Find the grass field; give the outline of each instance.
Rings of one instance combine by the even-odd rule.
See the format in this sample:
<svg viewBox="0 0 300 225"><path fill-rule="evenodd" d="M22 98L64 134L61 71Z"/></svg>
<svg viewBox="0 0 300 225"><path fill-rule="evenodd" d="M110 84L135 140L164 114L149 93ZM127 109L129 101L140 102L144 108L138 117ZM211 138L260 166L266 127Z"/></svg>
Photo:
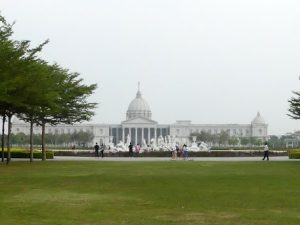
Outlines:
<svg viewBox="0 0 300 225"><path fill-rule="evenodd" d="M294 162L172 162L75 162L35 162L31 165L26 162L16 162L8 166L0 164L0 224L7 225L87 225L92 224L115 225L195 225L199 224L212 225L273 225L300 225L300 162Z"/></svg>

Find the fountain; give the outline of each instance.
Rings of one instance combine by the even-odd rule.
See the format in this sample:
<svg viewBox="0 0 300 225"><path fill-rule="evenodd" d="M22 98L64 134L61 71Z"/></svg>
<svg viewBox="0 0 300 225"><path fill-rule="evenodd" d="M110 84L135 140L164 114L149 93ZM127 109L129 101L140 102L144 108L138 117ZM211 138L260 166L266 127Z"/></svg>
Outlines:
<svg viewBox="0 0 300 225"><path fill-rule="evenodd" d="M188 149L191 151L196 152L200 150L198 146L197 145L196 140L197 136L192 136L193 142L190 148Z"/></svg>
<svg viewBox="0 0 300 225"><path fill-rule="evenodd" d="M209 151L210 149L208 145L209 144L204 143L206 142L201 142L199 146L199 149L203 151Z"/></svg>

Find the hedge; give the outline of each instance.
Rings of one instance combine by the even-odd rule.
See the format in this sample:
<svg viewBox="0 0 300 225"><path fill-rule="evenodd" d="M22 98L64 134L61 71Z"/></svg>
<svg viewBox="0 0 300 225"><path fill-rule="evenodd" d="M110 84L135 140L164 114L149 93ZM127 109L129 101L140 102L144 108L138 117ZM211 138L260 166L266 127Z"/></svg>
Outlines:
<svg viewBox="0 0 300 225"><path fill-rule="evenodd" d="M30 152L13 152L15 151L11 152L11 158L30 158ZM42 158L42 152L33 152L33 158L40 159ZM52 152L46 152L46 158L49 159L53 159L54 157L54 153ZM7 152L4 152L4 156L6 159L7 155ZM2 152L0 152L0 157L2 157Z"/></svg>
<svg viewBox="0 0 300 225"><path fill-rule="evenodd" d="M295 152L291 151L288 153L289 159L300 159L300 152Z"/></svg>

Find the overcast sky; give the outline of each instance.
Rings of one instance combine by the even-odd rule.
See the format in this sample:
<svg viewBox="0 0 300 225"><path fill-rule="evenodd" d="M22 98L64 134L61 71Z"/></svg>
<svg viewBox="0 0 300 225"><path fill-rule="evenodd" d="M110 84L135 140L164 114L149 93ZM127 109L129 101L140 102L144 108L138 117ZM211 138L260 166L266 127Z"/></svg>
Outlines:
<svg viewBox="0 0 300 225"><path fill-rule="evenodd" d="M288 104L287 100L292 96L292 91L300 89L300 11L300 0L294 0L130 0L71 0L0 0L0 11L10 21L16 21L14 38L31 40L34 46L49 38L50 42L43 50L42 57L51 62L56 62L73 71L79 72L86 84L97 83L99 87L90 100L99 103L93 122L102 123L119 123L124 120L129 103L136 96L138 80L141 82L141 90L152 111L152 119L162 124L173 123L177 120L187 119L200 124L236 123L249 124L259 111L269 125L269 134L281 134L300 129L300 121L291 120L287 115Z"/></svg>

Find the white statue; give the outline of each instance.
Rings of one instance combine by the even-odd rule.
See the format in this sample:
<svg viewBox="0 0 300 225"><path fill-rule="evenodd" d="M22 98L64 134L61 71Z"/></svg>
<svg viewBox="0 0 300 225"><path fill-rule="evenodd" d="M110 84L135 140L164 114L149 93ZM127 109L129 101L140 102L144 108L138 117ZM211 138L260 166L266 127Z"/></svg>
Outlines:
<svg viewBox="0 0 300 225"><path fill-rule="evenodd" d="M130 146L129 145L131 141L130 135L128 134L126 141L126 146Z"/></svg>
<svg viewBox="0 0 300 225"><path fill-rule="evenodd" d="M208 144L204 143L206 142L201 142L199 146L200 150L202 150L206 151L210 150Z"/></svg>
<svg viewBox="0 0 300 225"><path fill-rule="evenodd" d="M116 146L117 150L120 151L127 151L127 149L123 141L120 141Z"/></svg>
<svg viewBox="0 0 300 225"><path fill-rule="evenodd" d="M142 148L147 148L146 140L143 138L142 143Z"/></svg>
<svg viewBox="0 0 300 225"><path fill-rule="evenodd" d="M158 146L163 146L164 144L164 138L160 135L158 139Z"/></svg>

